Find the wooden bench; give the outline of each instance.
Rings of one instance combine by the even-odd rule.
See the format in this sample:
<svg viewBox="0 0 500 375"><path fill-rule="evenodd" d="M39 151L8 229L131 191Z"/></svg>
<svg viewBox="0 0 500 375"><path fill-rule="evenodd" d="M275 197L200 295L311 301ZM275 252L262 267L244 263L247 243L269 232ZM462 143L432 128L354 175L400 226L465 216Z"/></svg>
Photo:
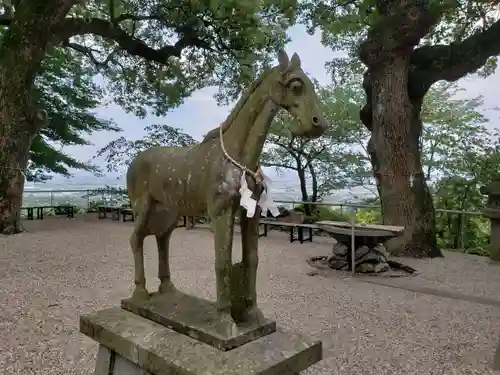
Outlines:
<svg viewBox="0 0 500 375"><path fill-rule="evenodd" d="M116 220L115 221L120 219L120 215L121 207L115 206L111 206L99 205L101 206L97 206L98 218L99 219L105 219L108 217L108 213L111 213L111 216L112 220Z"/></svg>
<svg viewBox="0 0 500 375"><path fill-rule="evenodd" d="M301 244L305 241L312 242L313 236L313 230L318 228L315 224L311 224L295 223L286 222L275 220L264 219L259 221L259 226L263 225L264 229L264 233L259 233L259 237L267 236L268 232L268 226L286 227L290 229L290 241L291 243L298 240ZM304 237L304 229L308 230L308 237ZM295 231L297 231L297 236L295 236Z"/></svg>
<svg viewBox="0 0 500 375"><path fill-rule="evenodd" d="M184 227L187 229L192 229L195 227L196 221L196 217L194 216L182 216L182 224L179 224L175 227ZM189 226L188 223L188 217L189 219Z"/></svg>
<svg viewBox="0 0 500 375"><path fill-rule="evenodd" d="M44 209L53 209L56 216L57 215L65 215L69 218L74 218L74 205L60 205L56 206L52 205L48 205L46 206L34 206L22 207L21 210L27 210L27 220L34 220L34 212L36 208L36 218L43 221L44 215Z"/></svg>
<svg viewBox="0 0 500 375"><path fill-rule="evenodd" d="M134 222L135 220L134 214L131 208L122 208L121 211L122 216L122 220L123 222L130 221Z"/></svg>
<svg viewBox="0 0 500 375"><path fill-rule="evenodd" d="M74 218L75 207L72 205L60 205L58 206L48 206L42 208L42 211L43 211L43 208L53 208L54 210L54 214L57 216L65 216L69 218ZM43 216L43 212L42 212L42 216Z"/></svg>

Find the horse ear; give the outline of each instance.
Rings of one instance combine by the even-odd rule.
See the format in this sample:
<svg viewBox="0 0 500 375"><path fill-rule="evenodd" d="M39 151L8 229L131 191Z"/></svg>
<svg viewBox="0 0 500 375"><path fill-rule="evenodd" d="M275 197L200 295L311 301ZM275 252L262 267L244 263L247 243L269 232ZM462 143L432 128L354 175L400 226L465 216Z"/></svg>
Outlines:
<svg viewBox="0 0 500 375"><path fill-rule="evenodd" d="M279 66L281 71L284 71L288 69L290 63L289 58L286 52L282 49L281 48L278 52L278 58Z"/></svg>
<svg viewBox="0 0 500 375"><path fill-rule="evenodd" d="M301 62L300 58L297 53L294 53L291 59L291 66L293 66L295 68L300 68L301 66Z"/></svg>

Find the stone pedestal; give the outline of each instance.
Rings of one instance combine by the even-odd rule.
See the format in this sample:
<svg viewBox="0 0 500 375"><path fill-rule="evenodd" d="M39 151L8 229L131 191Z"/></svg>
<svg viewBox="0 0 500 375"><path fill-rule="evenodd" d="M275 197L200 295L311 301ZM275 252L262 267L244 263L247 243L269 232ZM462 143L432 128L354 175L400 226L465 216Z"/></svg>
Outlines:
<svg viewBox="0 0 500 375"><path fill-rule="evenodd" d="M490 219L491 226L490 247L490 258L496 261L500 261L500 181L494 181L489 186L485 186L480 189L481 193L487 195L488 197L487 207L483 211L484 216Z"/></svg>
<svg viewBox="0 0 500 375"><path fill-rule="evenodd" d="M80 331L100 344L99 352L95 369L95 375L248 375L252 374L273 375L294 375L314 364L322 359L322 346L320 341L309 339L299 334L277 329L274 322L266 320L257 325L245 326L240 324L238 331L229 336L222 334L217 330L218 324L213 304L204 300L178 292L169 298L169 305L166 299L153 297L147 302L140 303L132 300L122 300L122 308L111 308L80 317Z"/></svg>
<svg viewBox="0 0 500 375"><path fill-rule="evenodd" d="M169 293L164 295L152 294L148 301L139 301L128 299L122 301L122 308L185 335L224 351L233 349L262 336L276 331L276 322L265 320L257 324L240 324L237 331L229 335L222 332L225 324L219 320L219 316L215 304L207 300L177 291L173 293Z"/></svg>
<svg viewBox="0 0 500 375"><path fill-rule="evenodd" d="M500 371L500 343L499 343L495 352L492 365L492 369L496 371Z"/></svg>

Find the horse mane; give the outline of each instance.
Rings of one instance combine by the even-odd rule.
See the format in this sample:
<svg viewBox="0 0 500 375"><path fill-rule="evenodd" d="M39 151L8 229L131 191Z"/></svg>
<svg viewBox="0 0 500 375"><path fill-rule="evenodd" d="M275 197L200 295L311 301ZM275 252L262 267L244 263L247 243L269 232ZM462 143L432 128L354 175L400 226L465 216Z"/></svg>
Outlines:
<svg viewBox="0 0 500 375"><path fill-rule="evenodd" d="M274 69L268 69L265 71L250 84L236 104L224 122L219 126L213 129L208 132L200 143L201 144L213 139L220 137L220 131L219 127L222 127L223 134L229 127L233 122L238 114L244 106L248 101L250 97L260 85L264 80Z"/></svg>

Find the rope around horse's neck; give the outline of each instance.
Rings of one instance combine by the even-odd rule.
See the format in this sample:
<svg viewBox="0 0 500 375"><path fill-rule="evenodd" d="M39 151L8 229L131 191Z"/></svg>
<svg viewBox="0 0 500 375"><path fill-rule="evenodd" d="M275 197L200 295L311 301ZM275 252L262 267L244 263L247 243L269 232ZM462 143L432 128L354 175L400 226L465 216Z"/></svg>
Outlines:
<svg viewBox="0 0 500 375"><path fill-rule="evenodd" d="M251 170L234 159L227 151L224 144L223 135L223 123L219 126L220 132L220 143L222 151L226 158L243 171L253 176L257 182L259 178L260 180L259 167L255 172Z"/></svg>

